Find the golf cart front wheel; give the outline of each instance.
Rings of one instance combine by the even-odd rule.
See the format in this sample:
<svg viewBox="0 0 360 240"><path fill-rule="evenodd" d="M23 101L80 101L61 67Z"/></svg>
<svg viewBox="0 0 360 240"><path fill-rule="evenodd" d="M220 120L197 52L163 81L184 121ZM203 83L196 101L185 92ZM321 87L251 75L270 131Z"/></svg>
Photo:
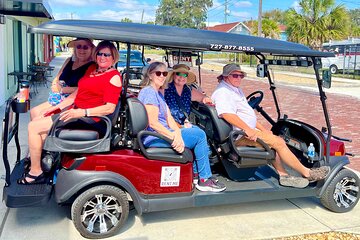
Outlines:
<svg viewBox="0 0 360 240"><path fill-rule="evenodd" d="M71 212L73 223L82 236L93 239L104 238L112 236L123 226L127 219L129 212L129 203L125 192L115 186L105 185L100 185L87 190L78 196L72 205Z"/></svg>
<svg viewBox="0 0 360 240"><path fill-rule="evenodd" d="M347 212L353 209L356 205L359 200L359 178L353 171L343 168L345 169L340 170L327 187L324 193L321 197L321 202L325 207L334 212L341 213Z"/></svg>

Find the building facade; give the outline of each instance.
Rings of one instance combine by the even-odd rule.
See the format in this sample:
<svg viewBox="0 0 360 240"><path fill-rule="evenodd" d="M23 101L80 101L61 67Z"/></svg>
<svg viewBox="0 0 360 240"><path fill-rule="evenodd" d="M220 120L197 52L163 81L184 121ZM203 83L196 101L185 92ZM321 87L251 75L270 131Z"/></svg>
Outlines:
<svg viewBox="0 0 360 240"><path fill-rule="evenodd" d="M52 35L36 35L27 33L28 28L32 26L36 26L42 23L53 19L50 7L48 6L47 1L39 0L32 0L14 1L9 0L0 2L0 77L3 81L0 81L0 105L4 104L5 101L16 92L17 86L17 78L8 74L14 71L22 71L26 72L28 66L37 62L50 62L54 55L53 50Z"/></svg>
<svg viewBox="0 0 360 240"><path fill-rule="evenodd" d="M217 25L210 27L206 27L205 29L207 30L220 32L224 32L238 34L247 35L251 35L251 31L250 30L246 25L241 22L232 22L234 23L229 23Z"/></svg>

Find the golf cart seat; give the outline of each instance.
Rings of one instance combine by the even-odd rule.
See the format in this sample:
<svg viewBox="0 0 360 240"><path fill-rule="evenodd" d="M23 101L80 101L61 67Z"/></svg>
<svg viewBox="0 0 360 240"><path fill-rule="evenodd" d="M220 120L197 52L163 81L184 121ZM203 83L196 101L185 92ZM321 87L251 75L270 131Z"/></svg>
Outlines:
<svg viewBox="0 0 360 240"><path fill-rule="evenodd" d="M110 151L111 143L111 133L112 127L116 124L121 104L119 100L113 113L107 116L96 117L96 121L89 117L83 117L79 119L75 119L66 123L62 122L59 118L55 120L45 141L43 149L47 151L54 152L88 153L105 152Z"/></svg>
<svg viewBox="0 0 360 240"><path fill-rule="evenodd" d="M168 148L152 147L146 148L142 141L143 137L151 135L162 139L168 142L170 145L172 141L166 137L158 133L144 130L148 125L148 118L146 110L144 105L136 98L127 98L128 114L127 112L128 120L129 134L134 140L135 144L135 148L139 147L141 151L147 159L160 160L172 162L182 163L193 162L193 154L191 150L185 148L184 152L180 154L170 147Z"/></svg>
<svg viewBox="0 0 360 240"><path fill-rule="evenodd" d="M231 125L221 118L220 119L214 106L201 103L196 103L192 102L192 112L196 125L203 129L208 137L216 142L224 152L229 154L232 160L237 167L241 168L254 167L268 164L268 162L275 159L275 151L272 149L260 139L256 140L264 147L262 148L243 146L235 146L236 139L241 135L245 135L244 131L233 130Z"/></svg>

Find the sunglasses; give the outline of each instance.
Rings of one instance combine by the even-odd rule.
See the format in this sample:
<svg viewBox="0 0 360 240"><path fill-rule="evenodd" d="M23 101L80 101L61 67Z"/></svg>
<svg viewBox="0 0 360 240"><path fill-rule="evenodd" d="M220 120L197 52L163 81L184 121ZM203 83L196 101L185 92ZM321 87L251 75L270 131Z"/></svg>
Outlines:
<svg viewBox="0 0 360 240"><path fill-rule="evenodd" d="M98 52L96 55L100 57L102 56L106 57L110 57L113 55L110 53L106 53Z"/></svg>
<svg viewBox="0 0 360 240"><path fill-rule="evenodd" d="M156 72L152 72L156 74L156 76L160 77L162 74L165 78L168 74L168 72L167 71L163 72L159 71L154 71Z"/></svg>
<svg viewBox="0 0 360 240"><path fill-rule="evenodd" d="M80 50L80 49L87 50L90 48L88 45L77 45L76 48Z"/></svg>
<svg viewBox="0 0 360 240"><path fill-rule="evenodd" d="M245 74L229 74L234 78L240 78L238 77L243 78L245 77Z"/></svg>
<svg viewBox="0 0 360 240"><path fill-rule="evenodd" d="M176 73L177 76L186 77L184 78L188 77L188 73L186 73L176 72Z"/></svg>

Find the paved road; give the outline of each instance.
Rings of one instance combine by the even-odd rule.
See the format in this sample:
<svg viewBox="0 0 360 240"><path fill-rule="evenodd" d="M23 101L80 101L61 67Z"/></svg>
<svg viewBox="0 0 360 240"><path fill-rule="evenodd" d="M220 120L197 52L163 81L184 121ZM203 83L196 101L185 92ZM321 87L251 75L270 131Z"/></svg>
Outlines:
<svg viewBox="0 0 360 240"><path fill-rule="evenodd" d="M271 201L192 209L186 209L153 213L138 216L132 211L127 222L122 230L114 237L109 239L143 240L195 239L203 240L216 239L265 239L309 233L335 231L350 232L360 234L360 204L351 212L343 214L332 213L321 206L318 199L312 198L298 198L300 199ZM2 201L0 205L0 239L8 240L13 239L35 239L40 240L55 239L59 240L78 239L83 239L76 230L70 219L70 208L58 206L51 200L46 206L37 208L13 209L7 209ZM291 117L307 121L311 120L317 126L323 126L320 109L311 107L313 102L318 101L319 97L310 91L304 96L304 90L286 86L279 86L278 91L280 98L289 101L281 101L281 109ZM347 134L354 137L357 132L353 125L357 118L345 113L359 106L359 99L333 94L328 94L329 98L330 114L333 120L334 131L339 137ZM264 108L274 116L270 92L267 85L264 81L246 80L243 87L247 93L260 89L265 92ZM213 92L216 73L209 71L204 71L204 89L209 93ZM27 147L26 129L27 115L22 113L20 139L23 149ZM33 106L46 99L48 88L42 88L41 93L32 100ZM13 161L15 150L13 144L9 147L10 157ZM56 58L52 64L60 65L65 58ZM4 172L1 162L0 172L3 176ZM0 117L3 113L3 108L1 108ZM4 180L0 179L0 183L4 184Z"/></svg>

